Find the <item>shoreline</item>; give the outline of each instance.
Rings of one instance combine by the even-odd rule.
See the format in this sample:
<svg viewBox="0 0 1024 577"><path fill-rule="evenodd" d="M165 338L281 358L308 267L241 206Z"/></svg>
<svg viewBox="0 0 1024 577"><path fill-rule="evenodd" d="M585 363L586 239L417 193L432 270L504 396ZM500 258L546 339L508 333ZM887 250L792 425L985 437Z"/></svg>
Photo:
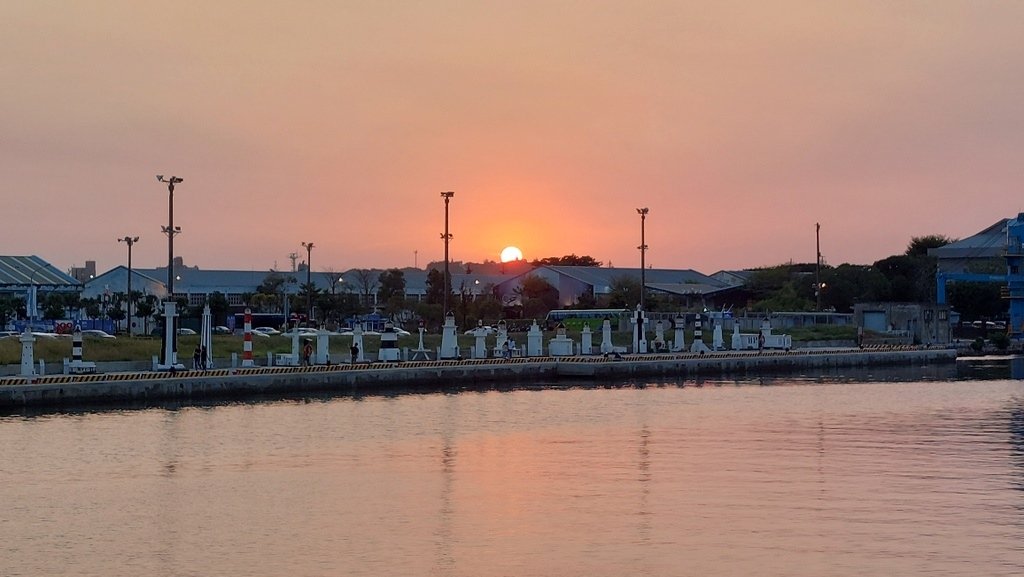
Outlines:
<svg viewBox="0 0 1024 577"><path fill-rule="evenodd" d="M170 401L204 401L272 395L290 395L308 393L351 393L398 387L406 388L526 382L544 380L616 379L644 376L664 376L681 377L703 375L774 373L806 369L898 365L920 365L955 362L958 353L953 349L930 349L911 347L891 347L875 349L801 349L790 351L730 352L624 355L620 359L600 356L540 357L363 363L304 367L264 367L215 369L206 371L148 372L119 372L78 375L0 376L0 409L53 408L99 404L107 406Z"/></svg>

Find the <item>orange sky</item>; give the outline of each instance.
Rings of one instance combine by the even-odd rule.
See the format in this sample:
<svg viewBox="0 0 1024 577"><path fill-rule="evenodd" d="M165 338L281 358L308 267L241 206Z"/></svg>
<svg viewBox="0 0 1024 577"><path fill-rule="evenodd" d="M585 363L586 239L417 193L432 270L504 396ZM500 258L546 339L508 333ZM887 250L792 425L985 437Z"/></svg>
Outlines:
<svg viewBox="0 0 1024 577"><path fill-rule="evenodd" d="M0 231L3 254L37 254L63 268L96 259L101 271L126 262L126 249L115 238L140 235L132 260L140 268L166 265L167 192L155 174L183 176L175 195L176 254L204 268L284 269L302 241L314 241L313 269L407 266L443 259L443 190L451 190L452 260L496 260L503 246L518 245L528 258L584 253L616 266L638 266L639 220L634 208L647 206L648 265L706 271L814 260L814 222L822 223L822 252L829 263L868 263L903 250L911 236L936 233L961 238L1024 209L1017 193L1024 167L1024 64L1021 58L1024 4L1015 2L889 1L848 3L648 1L372 2L319 1L83 2L38 0L5 6L0 26L5 48L0 53L0 177L5 219Z"/></svg>

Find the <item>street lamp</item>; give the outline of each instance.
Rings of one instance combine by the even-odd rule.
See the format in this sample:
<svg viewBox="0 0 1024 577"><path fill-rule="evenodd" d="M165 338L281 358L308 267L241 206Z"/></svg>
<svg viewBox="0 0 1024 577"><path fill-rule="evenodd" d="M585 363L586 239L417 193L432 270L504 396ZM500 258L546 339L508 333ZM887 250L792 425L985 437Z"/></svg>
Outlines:
<svg viewBox="0 0 1024 577"><path fill-rule="evenodd" d="M180 227L175 227L173 223L173 194L175 185L184 181L181 177L172 176L166 180L163 175L156 175L157 181L168 185L168 225L161 230L168 236L167 292L167 302L173 302L174 284L173 263L174 259L173 240L175 235L181 232ZM165 328L162 335L163 346L161 348L161 356L162 364L171 365L176 364L177 342L177 332L172 325L169 329L166 324L173 321L165 316L164 320ZM166 341L168 332L170 335L170 348L169 355Z"/></svg>
<svg viewBox="0 0 1024 577"><path fill-rule="evenodd" d="M173 288L174 284L173 267L174 252L173 249L173 237L181 232L181 228L173 225L173 196L175 185L184 181L181 177L172 176L166 180L163 175L157 175L157 181L168 184L169 199L168 206L168 225L162 228L162 232L168 235L168 257L167 284L168 298L173 298Z"/></svg>
<svg viewBox="0 0 1024 577"><path fill-rule="evenodd" d="M117 238L118 242L123 242L127 245L128 253L127 267L128 271L127 282L127 317L128 337L132 336L131 328L132 324L132 247L139 239L139 237L126 236L122 238Z"/></svg>
<svg viewBox="0 0 1024 577"><path fill-rule="evenodd" d="M816 311L820 312L821 308L821 291L822 285L820 279L821 251L820 253L820 223L816 223L816 256L815 279L815 287Z"/></svg>
<svg viewBox="0 0 1024 577"><path fill-rule="evenodd" d="M312 295L311 272L311 252L314 247L314 242L302 242L301 244L307 251L307 322L312 322Z"/></svg>
<svg viewBox="0 0 1024 577"><path fill-rule="evenodd" d="M448 312L448 304L450 288L449 259L449 243L452 236L449 232L449 204L450 200L454 195L454 191L440 192L444 199L445 207L445 231L441 236L444 241L444 291L443 310L445 317Z"/></svg>
<svg viewBox="0 0 1024 577"><path fill-rule="evenodd" d="M644 298L646 286L645 283L645 253L648 247L645 242L645 220L649 210L647 207L636 209L641 218L641 243L639 247L641 259L641 279L640 302L640 308L644 310Z"/></svg>

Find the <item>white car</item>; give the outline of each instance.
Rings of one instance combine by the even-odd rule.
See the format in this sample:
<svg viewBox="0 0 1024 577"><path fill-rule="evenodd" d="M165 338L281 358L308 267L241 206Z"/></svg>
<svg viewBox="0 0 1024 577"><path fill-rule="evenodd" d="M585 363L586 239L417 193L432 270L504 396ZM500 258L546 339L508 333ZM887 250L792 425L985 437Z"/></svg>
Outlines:
<svg viewBox="0 0 1024 577"><path fill-rule="evenodd" d="M102 330L94 329L88 329L80 331L84 337L90 337L108 339L115 339L116 337Z"/></svg>
<svg viewBox="0 0 1024 577"><path fill-rule="evenodd" d="M177 331L178 335L195 335L198 333L194 330L189 328L179 328Z"/></svg>
<svg viewBox="0 0 1024 577"><path fill-rule="evenodd" d="M255 333L260 333L265 336L278 335L282 333L280 331L271 327L256 327L251 330Z"/></svg>

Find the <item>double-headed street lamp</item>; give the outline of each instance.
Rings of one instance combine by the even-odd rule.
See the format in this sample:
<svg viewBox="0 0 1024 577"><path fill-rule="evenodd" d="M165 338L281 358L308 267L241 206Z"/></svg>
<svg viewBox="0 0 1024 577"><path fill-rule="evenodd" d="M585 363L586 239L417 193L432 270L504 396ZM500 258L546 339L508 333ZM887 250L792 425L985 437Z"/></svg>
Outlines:
<svg viewBox="0 0 1024 577"><path fill-rule="evenodd" d="M454 194L453 190L439 193L444 198L445 208L445 231L441 236L444 241L444 293L443 308L444 318L447 318L450 287L449 258L449 243L452 237L449 231L449 203Z"/></svg>
<svg viewBox="0 0 1024 577"><path fill-rule="evenodd" d="M173 194L175 185L184 181L181 177L172 176L166 180L163 175L156 175L159 182L168 184L169 199L168 204L168 225L161 230L168 236L167 292L167 302L173 301L174 288L174 278L173 265L174 259L173 240L175 235L181 232L180 227L175 227L173 223ZM161 364L172 365L176 364L177 342L177 331L173 328L173 319L168 319L165 314L164 323L166 327L161 338L165 340L161 349ZM166 340L169 332L170 334L170 343L169 352ZM170 322L172 326L168 326Z"/></svg>
<svg viewBox="0 0 1024 577"><path fill-rule="evenodd" d="M166 180L163 175L157 175L157 181L168 184L169 199L168 208L168 225L162 228L162 232L168 235L168 251L167 290L169 299L173 299L173 280L174 282L173 267L174 254L173 247L173 237L181 232L181 228L173 225L173 196L175 185L184 181L181 177L172 176Z"/></svg>
<svg viewBox="0 0 1024 577"><path fill-rule="evenodd" d="M311 252L314 247L314 242L302 242L301 244L307 251L307 288L306 286L307 294L307 322L312 322L313 317L312 312L312 294L311 271Z"/></svg>
<svg viewBox="0 0 1024 577"><path fill-rule="evenodd" d="M127 246L128 251L127 268L127 321L128 335L132 336L131 326L132 328L132 247L139 239L139 237L126 236L122 238L117 238L118 242L124 242Z"/></svg>
<svg viewBox="0 0 1024 577"><path fill-rule="evenodd" d="M648 247L645 241L645 220L649 210L647 207L636 209L641 218L641 244L637 247L640 251L641 261L641 277L640 300L640 305L641 309L644 309L644 298L646 286L645 283L645 254Z"/></svg>

